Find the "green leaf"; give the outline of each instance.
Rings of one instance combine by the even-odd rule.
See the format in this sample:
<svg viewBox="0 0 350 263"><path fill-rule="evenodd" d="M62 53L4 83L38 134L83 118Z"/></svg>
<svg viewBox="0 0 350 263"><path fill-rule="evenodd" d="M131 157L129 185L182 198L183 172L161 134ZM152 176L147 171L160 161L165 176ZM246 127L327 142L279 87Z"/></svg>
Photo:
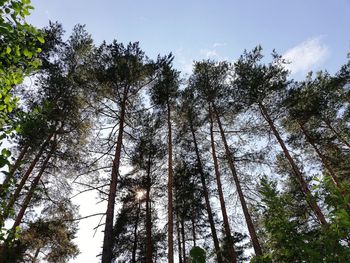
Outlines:
<svg viewBox="0 0 350 263"><path fill-rule="evenodd" d="M10 54L12 49L10 47L6 47L6 53L9 54Z"/></svg>
<svg viewBox="0 0 350 263"><path fill-rule="evenodd" d="M37 38L40 43L45 43L45 41L43 37L39 36Z"/></svg>

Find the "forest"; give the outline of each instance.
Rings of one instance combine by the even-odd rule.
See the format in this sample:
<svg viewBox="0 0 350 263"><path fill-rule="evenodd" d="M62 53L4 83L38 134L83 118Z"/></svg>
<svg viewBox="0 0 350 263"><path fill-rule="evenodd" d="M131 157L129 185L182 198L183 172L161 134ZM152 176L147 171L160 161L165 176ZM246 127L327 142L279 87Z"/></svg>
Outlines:
<svg viewBox="0 0 350 263"><path fill-rule="evenodd" d="M29 262L69 262L79 254L79 245L76 241L79 222L93 216L101 218L95 230L103 233L103 244L94 244L102 250L92 262L167 262L171 263L236 262L266 263L295 262L350 262L350 57L344 59L344 64L334 75L327 71L311 72L302 80L293 80L286 66L289 62L276 52L263 51L261 46L245 51L235 62L207 59L194 62L191 75L185 76L174 67L174 54L161 54L153 58L148 57L138 42L122 43L116 40L97 45L83 24L66 33L61 23L55 22L40 30L24 21L32 7L29 0L6 0L0 2L0 138L1 142L0 165L0 263ZM105 206L105 213L81 216L75 197L86 192L96 193L96 202Z"/></svg>

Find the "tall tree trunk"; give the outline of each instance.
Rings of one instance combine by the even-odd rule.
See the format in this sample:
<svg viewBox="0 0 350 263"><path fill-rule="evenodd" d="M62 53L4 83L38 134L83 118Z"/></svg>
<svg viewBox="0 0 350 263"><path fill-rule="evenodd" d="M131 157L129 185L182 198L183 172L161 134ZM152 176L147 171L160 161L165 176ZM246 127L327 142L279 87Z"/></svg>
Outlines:
<svg viewBox="0 0 350 263"><path fill-rule="evenodd" d="M195 222L194 213L193 213L191 218L192 228L193 244L194 248L196 245L196 233Z"/></svg>
<svg viewBox="0 0 350 263"><path fill-rule="evenodd" d="M172 137L171 116L170 104L168 100L167 105L167 113L168 135L168 263L173 263L174 261L173 248L173 174L172 153Z"/></svg>
<svg viewBox="0 0 350 263"><path fill-rule="evenodd" d="M120 163L122 143L123 138L125 117L126 109L126 104L128 89L126 86L124 89L123 99L121 105L121 106L118 135L117 139L117 143L114 157L112 169L110 187L108 197L108 202L107 206L105 226L104 233L103 247L102 254L102 263L111 263L113 255L112 253L113 241L113 232L114 212L117 184Z"/></svg>
<svg viewBox="0 0 350 263"><path fill-rule="evenodd" d="M184 219L185 218L181 217L181 222L180 220L181 226L181 230L182 244L182 248L183 262L185 263L187 262L186 257L186 245L185 232L185 228Z"/></svg>
<svg viewBox="0 0 350 263"><path fill-rule="evenodd" d="M27 143L21 151L15 162L13 166L10 167L9 171L6 176L4 180L2 185L0 187L0 197L3 198L4 198L4 190L8 185L11 179L13 179L13 176L16 171L19 167L21 162L23 159L29 148L29 146Z"/></svg>
<svg viewBox="0 0 350 263"><path fill-rule="evenodd" d="M261 103L259 103L259 107L262 114L262 115L268 123L270 127L281 147L283 151L285 156L293 170L294 173L297 179L306 198L306 200L311 209L313 210L316 217L321 224L327 226L328 224L323 213L322 212L310 190L301 172L291 156L285 144L275 126L270 116L267 111L266 107Z"/></svg>
<svg viewBox="0 0 350 263"><path fill-rule="evenodd" d="M212 153L216 178L219 197L222 214L224 223L224 228L227 239L228 249L230 260L230 262L235 263L237 262L236 257L236 255L233 242L232 241L232 237L228 219L224 198L221 181L221 176L219 170L218 162L216 154L214 137L212 113L211 106L209 106L210 127L210 131L211 143Z"/></svg>
<svg viewBox="0 0 350 263"><path fill-rule="evenodd" d="M326 120L323 120L324 122L327 126L336 136L336 137L350 149L350 143L345 139L341 135L331 124L328 120L324 119Z"/></svg>
<svg viewBox="0 0 350 263"><path fill-rule="evenodd" d="M223 260L221 255L219 242L218 239L216 230L212 211L210 203L208 190L205 178L205 176L201 159L197 142L195 131L191 119L190 122L190 128L192 135L195 151L196 152L197 164L199 170L201 182L203 190L206 205L206 209L208 214L208 219L210 226L216 254L218 263L223 263Z"/></svg>
<svg viewBox="0 0 350 263"><path fill-rule="evenodd" d="M49 143L54 134L50 133L49 135L41 146L33 161L31 163L25 174L23 176L13 195L11 196L6 209L5 210L3 215L2 218L4 221L8 216L9 212L12 208L20 195L21 192L24 186L32 172L43 153L45 149Z"/></svg>
<svg viewBox="0 0 350 263"><path fill-rule="evenodd" d="M22 205L20 210L15 219L15 221L12 227L12 230L15 231L16 227L19 226L27 209L30 202L36 189L41 178L44 172L51 157L57 146L57 141L55 141L51 148L50 152L49 152L44 161L39 172L32 182L29 190Z"/></svg>
<svg viewBox="0 0 350 263"><path fill-rule="evenodd" d="M233 160L231 152L229 148L222 124L217 110L214 104L213 107L215 113L221 136L224 146L227 160L234 180L240 201L245 218L245 219L251 239L256 256L261 256L263 255L262 251L256 232L255 228L250 215L244 195L242 190L240 181L238 177L237 171Z"/></svg>
<svg viewBox="0 0 350 263"><path fill-rule="evenodd" d="M182 255L181 240L181 236L179 222L179 217L177 214L176 219L176 225L177 233L178 249L178 253L179 263L183 263L182 259Z"/></svg>
<svg viewBox="0 0 350 263"><path fill-rule="evenodd" d="M152 223L151 214L150 199L151 179L151 157L149 153L149 156L147 170L147 180L146 199L146 263L152 263L152 254L153 256L152 249Z"/></svg>
<svg viewBox="0 0 350 263"><path fill-rule="evenodd" d="M136 218L135 222L134 231L134 240L132 254L132 263L136 263L136 255L137 247L138 235L137 233L139 220L140 214L140 210L141 206L140 199L138 202L138 206Z"/></svg>

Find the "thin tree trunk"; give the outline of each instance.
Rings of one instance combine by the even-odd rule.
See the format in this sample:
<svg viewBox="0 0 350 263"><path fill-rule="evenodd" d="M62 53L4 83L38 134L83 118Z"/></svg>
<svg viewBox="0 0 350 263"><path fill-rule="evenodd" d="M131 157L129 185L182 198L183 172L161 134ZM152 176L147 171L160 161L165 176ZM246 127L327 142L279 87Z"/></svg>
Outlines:
<svg viewBox="0 0 350 263"><path fill-rule="evenodd" d="M182 217L180 222L181 224L181 228L182 244L183 244L182 248L183 262L186 263L187 259L186 261L186 245L185 241L186 243L185 234L185 226L183 217Z"/></svg>
<svg viewBox="0 0 350 263"><path fill-rule="evenodd" d="M13 166L10 167L9 171L6 176L3 182L2 186L0 186L0 197L4 197L4 190L2 189L5 189L9 183L12 178L13 180L13 176L15 172L19 167L21 162L23 159L29 148L29 146L27 143L21 151L15 162Z"/></svg>
<svg viewBox="0 0 350 263"><path fill-rule="evenodd" d="M37 249L33 258L32 263L36 263L37 261L38 256L40 252L41 248L40 247L38 248Z"/></svg>
<svg viewBox="0 0 350 263"><path fill-rule="evenodd" d="M167 103L167 113L168 135L168 263L174 263L173 246L173 174L172 153L172 135L171 118L171 114L169 100Z"/></svg>
<svg viewBox="0 0 350 263"><path fill-rule="evenodd" d="M259 103L259 107L263 116L268 123L275 136L281 147L284 153L284 154L292 168L296 177L300 184L302 190L306 198L306 200L311 209L313 210L316 217L321 224L327 226L328 224L323 213L322 212L310 190L301 172L291 156L285 144L275 126L270 116L267 111L266 107L261 103Z"/></svg>
<svg viewBox="0 0 350 263"><path fill-rule="evenodd" d="M50 133L48 137L42 145L35 157L33 161L31 163L25 174L23 176L13 195L11 196L6 209L5 210L2 219L5 220L8 216L9 212L12 208L20 195L21 192L24 186L32 172L43 153L45 149L49 143L54 134Z"/></svg>
<svg viewBox="0 0 350 263"><path fill-rule="evenodd" d="M198 145L197 143L195 131L191 120L190 123L190 128L192 135L195 151L196 152L197 164L199 170L203 191L206 205L206 209L208 214L208 219L210 226L216 254L218 263L223 263L223 261L220 250L220 247L216 231L213 215L210 203L208 190L205 178L202 162L200 156Z"/></svg>
<svg viewBox="0 0 350 263"><path fill-rule="evenodd" d="M312 146L319 157L321 159L322 163L324 166L328 171L331 176L336 187L338 187L338 189L342 189L341 184L338 177L336 175L326 158L321 152L316 145L313 140L308 133L305 128L304 125L297 121L298 124L308 143Z"/></svg>
<svg viewBox="0 0 350 263"><path fill-rule="evenodd" d="M192 213L191 224L192 222L192 230L193 242L193 246L196 247L196 234L195 223L195 219Z"/></svg>
<svg viewBox="0 0 350 263"><path fill-rule="evenodd" d="M213 108L215 113L221 136L224 145L226 156L236 187L242 208L245 218L245 219L251 239L256 256L261 256L263 255L262 251L256 232L255 228L250 215L244 195L242 190L240 181L238 177L237 171L230 151L221 121L215 105L213 105Z"/></svg>
<svg viewBox="0 0 350 263"><path fill-rule="evenodd" d="M179 218L177 214L176 221L177 236L178 246L178 253L179 263L183 263L182 259L182 255L181 240L180 228L179 223Z"/></svg>
<svg viewBox="0 0 350 263"><path fill-rule="evenodd" d="M146 263L152 263L152 223L151 218L150 199L151 177L150 172L151 174L151 156L149 155L147 170L147 180L146 199Z"/></svg>
<svg viewBox="0 0 350 263"><path fill-rule="evenodd" d="M343 135L342 137L340 133L339 135L339 131L338 133L333 126L332 126L328 120L323 120L324 122L331 131L335 134L338 139L342 142L350 149L350 143L346 141L347 140L343 138Z"/></svg>
<svg viewBox="0 0 350 263"><path fill-rule="evenodd" d="M22 205L20 210L15 219L15 221L12 227L12 230L15 231L16 227L19 226L23 218L26 211L35 191L42 176L52 155L55 150L57 146L57 142L54 142L54 144L51 149L44 161L39 172L32 182L29 190Z"/></svg>
<svg viewBox="0 0 350 263"><path fill-rule="evenodd" d="M111 177L110 187L108 196L108 200L105 225L102 255L102 263L111 263L113 255L112 253L113 241L113 232L114 212L116 192L117 188L117 184L120 162L123 136L124 128L125 116L126 108L127 90L127 86L124 89L123 99L121 104L121 108L119 124L119 128L115 153L113 163Z"/></svg>
<svg viewBox="0 0 350 263"><path fill-rule="evenodd" d="M137 247L138 235L137 233L139 220L141 204L139 199L138 204L138 206L136 218L134 229L134 240L132 254L132 263L136 263L136 255Z"/></svg>
<svg viewBox="0 0 350 263"><path fill-rule="evenodd" d="M230 258L230 262L235 263L237 262L236 257L236 255L233 242L232 241L232 237L228 219L224 198L221 181L221 176L219 170L218 162L216 154L214 137L213 132L213 123L211 106L209 106L210 126L210 130L211 144L214 167L216 178L219 197L221 209L224 223L224 228L227 240L229 256Z"/></svg>

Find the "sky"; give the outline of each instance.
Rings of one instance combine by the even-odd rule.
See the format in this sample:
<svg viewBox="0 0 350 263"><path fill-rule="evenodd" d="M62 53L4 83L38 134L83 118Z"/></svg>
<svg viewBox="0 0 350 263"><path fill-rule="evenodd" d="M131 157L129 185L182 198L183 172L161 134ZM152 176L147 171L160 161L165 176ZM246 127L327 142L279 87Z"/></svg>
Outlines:
<svg viewBox="0 0 350 263"><path fill-rule="evenodd" d="M32 0L32 4L35 8L27 21L38 27L48 26L48 20L61 22L68 35L75 24L85 24L98 46L103 40L110 42L115 39L125 43L139 41L141 47L150 58L156 58L157 54L165 55L171 52L175 55L174 66L185 74L190 74L193 61L207 59L236 61L245 49L250 50L261 44L263 51L267 58L274 49L292 63L287 66L291 73L291 78L302 79L310 71L325 69L334 74L347 60L347 55L350 51L350 32L349 28L350 8L350 0L295 0L291 1L271 0L176 0L112 0ZM82 252L74 262L98 262L96 255L101 251L102 239L100 231L93 237L93 227L97 225L100 218L91 218L81 221L77 241ZM81 204L81 216L104 211L105 205L95 206L96 200L90 192L75 199Z"/></svg>

